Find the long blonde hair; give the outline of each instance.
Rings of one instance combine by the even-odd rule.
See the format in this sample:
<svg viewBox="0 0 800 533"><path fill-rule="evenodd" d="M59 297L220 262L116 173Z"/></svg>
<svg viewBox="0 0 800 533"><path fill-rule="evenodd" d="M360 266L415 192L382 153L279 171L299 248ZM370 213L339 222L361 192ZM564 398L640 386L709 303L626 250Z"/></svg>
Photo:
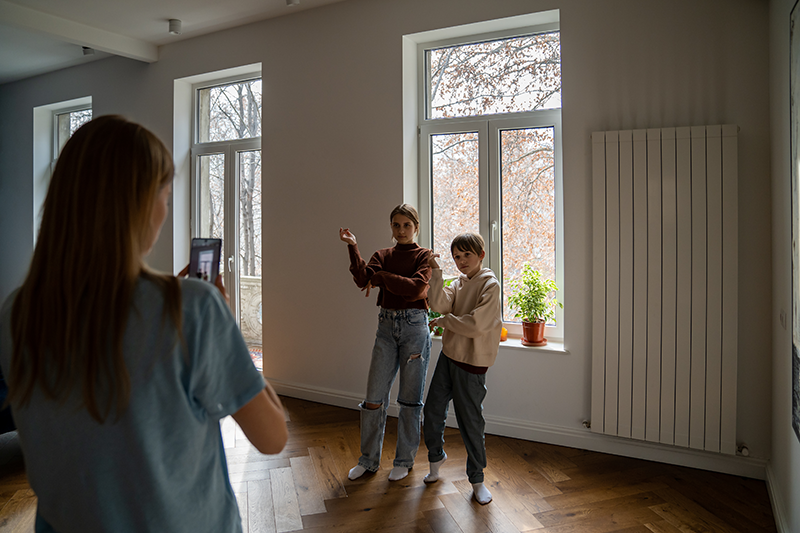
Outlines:
<svg viewBox="0 0 800 533"><path fill-rule="evenodd" d="M92 417L103 424L114 406L118 418L127 407L130 396L130 378L123 356L122 344L136 283L141 275L161 287L165 299L164 318L169 317L181 336L181 308L180 285L175 277L152 272L144 265L143 256L153 237L150 221L155 200L161 188L170 184L174 173L173 161L167 148L156 136L142 126L118 116L102 116L82 126L66 144L57 162L44 204L41 227L28 274L14 301L11 321L13 345L9 382L9 399L12 405L27 405L36 386L50 399L64 402L75 386L80 387L84 406Z"/></svg>

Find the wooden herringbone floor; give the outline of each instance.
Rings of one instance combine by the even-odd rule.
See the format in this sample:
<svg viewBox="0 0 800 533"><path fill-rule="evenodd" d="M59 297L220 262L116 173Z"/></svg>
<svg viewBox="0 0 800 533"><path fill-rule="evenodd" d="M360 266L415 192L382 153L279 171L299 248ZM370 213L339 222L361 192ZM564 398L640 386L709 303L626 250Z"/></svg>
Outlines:
<svg viewBox="0 0 800 533"><path fill-rule="evenodd" d="M249 443L230 418L222 424L231 481L240 505L245 533L305 531L343 533L380 532L473 533L535 531L539 533L582 533L775 532L776 528L764 482L732 476L490 435L486 435L488 466L484 475L495 500L484 507L473 501L464 470L466 456L457 430L446 430L448 460L442 468L440 482L426 486L422 480L428 469L424 444L419 452L417 465L406 479L396 482L387 481L396 440L396 421L389 419L381 470L352 482L345 476L359 456L359 412L283 397L291 436L284 451L274 456L262 456ZM0 532L32 532L36 498L28 486L15 432L0 438Z"/></svg>

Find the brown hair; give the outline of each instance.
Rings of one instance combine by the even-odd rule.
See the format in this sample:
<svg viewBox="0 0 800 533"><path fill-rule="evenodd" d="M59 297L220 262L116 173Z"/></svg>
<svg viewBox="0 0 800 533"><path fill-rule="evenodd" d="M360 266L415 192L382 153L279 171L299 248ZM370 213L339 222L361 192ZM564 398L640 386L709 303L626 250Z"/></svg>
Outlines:
<svg viewBox="0 0 800 533"><path fill-rule="evenodd" d="M414 207L409 204L404 203L396 206L392 211L390 215L390 222L392 222L394 216L399 214L408 218L413 222L416 228L416 233L419 233L420 224L419 223L419 216L417 211Z"/></svg>
<svg viewBox="0 0 800 533"><path fill-rule="evenodd" d="M463 251L469 251L479 256L484 250L485 243L483 238L479 234L471 233L464 233L455 237L451 243L450 251L451 249L451 256L456 249Z"/></svg>
<svg viewBox="0 0 800 533"><path fill-rule="evenodd" d="M76 385L81 388L84 407L95 420L103 423L115 405L118 418L127 406L130 398L130 377L123 358L122 343L135 287L139 276L152 280L164 293L164 318L169 317L181 336L181 307L180 286L176 277L150 272L143 261L144 248L152 242L151 214L159 191L171 183L174 167L170 153L162 142L148 130L119 116L103 116L90 121L78 130L66 144L57 162L44 204L40 231L28 274L13 303L12 316L13 354L9 378L9 400L22 406L29 402L33 389L38 386L48 399L64 402Z"/></svg>

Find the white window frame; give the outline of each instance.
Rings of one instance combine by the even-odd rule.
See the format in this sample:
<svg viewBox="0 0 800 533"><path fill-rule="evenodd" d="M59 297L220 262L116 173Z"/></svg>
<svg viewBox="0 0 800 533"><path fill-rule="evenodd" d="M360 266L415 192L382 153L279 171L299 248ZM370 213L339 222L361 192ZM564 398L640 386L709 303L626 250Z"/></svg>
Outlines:
<svg viewBox="0 0 800 533"><path fill-rule="evenodd" d="M422 42L417 45L418 107L418 205L422 230L419 239L421 246L431 247L433 240L431 161L431 135L452 133L477 132L479 137L479 231L486 243L486 256L484 266L491 268L500 279L502 275L501 216L499 132L508 129L554 127L555 228L556 240L555 244L556 284L560 287L556 297L563 303L564 281L564 242L561 108L516 113L450 118L427 119L430 109L427 92L428 67L425 52L436 48L559 31L559 22L538 25L434 41ZM564 340L563 310L557 307L555 324L546 325L545 337L554 340ZM522 329L520 322L503 322L511 337L521 337ZM449 257L449 250L435 250L445 258Z"/></svg>
<svg viewBox="0 0 800 533"><path fill-rule="evenodd" d="M92 109L92 96L88 96L36 107L33 110L33 201L32 242L35 246L41 222L42 210L47 191L58 154L57 115L85 109Z"/></svg>
<svg viewBox="0 0 800 533"><path fill-rule="evenodd" d="M239 167L238 153L257 150L261 151L261 136L235 140L199 143L199 106L198 95L200 90L258 79L262 79L261 72L253 72L247 74L224 78L219 78L192 85L192 143L190 151L191 171L191 204L190 208L191 218L190 232L192 238L200 236L200 222L199 211L200 201L199 174L200 170L197 164L199 156L219 154L224 155L224 169L225 195L223 210L228 215L232 215L235 221L239 221L239 189L238 185ZM228 292L230 307L238 325L240 321L239 302L240 297L238 263L229 246L225 248L227 257L222 258L223 280ZM229 243L239 243L239 223L225 223L223 239Z"/></svg>
<svg viewBox="0 0 800 533"><path fill-rule="evenodd" d="M92 110L92 106L90 102L89 104L77 105L58 109L53 111L52 116L53 131L52 152L52 166L53 170L56 161L60 153L59 138L59 125L58 117L62 115L69 114L80 111Z"/></svg>

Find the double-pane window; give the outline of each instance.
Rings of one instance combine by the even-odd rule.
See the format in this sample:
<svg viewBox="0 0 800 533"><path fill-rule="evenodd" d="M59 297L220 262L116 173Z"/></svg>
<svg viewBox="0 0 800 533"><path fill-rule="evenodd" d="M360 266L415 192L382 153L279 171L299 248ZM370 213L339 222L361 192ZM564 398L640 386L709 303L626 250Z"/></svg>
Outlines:
<svg viewBox="0 0 800 533"><path fill-rule="evenodd" d="M560 259L561 225L560 117L561 89L559 33L556 28L546 28L523 35L420 47L421 62L424 66L423 111L420 117L420 206L424 230L430 230L430 244L441 256L445 276L459 275L450 258L450 242L459 233L474 232L482 235L486 243L484 266L492 268L503 285L504 321L515 322L514 311L508 307L509 281L520 276L523 264L527 262L563 287ZM548 335L558 338L564 336L558 320L549 326Z"/></svg>
<svg viewBox="0 0 800 533"><path fill-rule="evenodd" d="M260 346L262 335L261 304L262 247L261 239L261 78L256 78L209 86L198 87L195 92L196 114L195 142L192 149L194 173L193 236L204 238L221 238L223 243L220 269L230 297L232 309L248 343Z"/></svg>

